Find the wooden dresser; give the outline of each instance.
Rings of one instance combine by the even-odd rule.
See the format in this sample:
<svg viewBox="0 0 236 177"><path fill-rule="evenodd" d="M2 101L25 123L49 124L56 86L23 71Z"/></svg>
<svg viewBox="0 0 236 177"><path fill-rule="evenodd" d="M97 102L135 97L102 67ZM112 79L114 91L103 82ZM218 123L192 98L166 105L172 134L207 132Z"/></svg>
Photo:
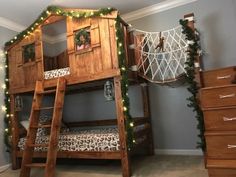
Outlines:
<svg viewBox="0 0 236 177"><path fill-rule="evenodd" d="M205 124L206 152L206 166L208 169L209 177L236 177L236 81L236 67L228 67L214 70L206 71L202 73L203 87L200 91L200 95L201 105L203 111Z"/></svg>

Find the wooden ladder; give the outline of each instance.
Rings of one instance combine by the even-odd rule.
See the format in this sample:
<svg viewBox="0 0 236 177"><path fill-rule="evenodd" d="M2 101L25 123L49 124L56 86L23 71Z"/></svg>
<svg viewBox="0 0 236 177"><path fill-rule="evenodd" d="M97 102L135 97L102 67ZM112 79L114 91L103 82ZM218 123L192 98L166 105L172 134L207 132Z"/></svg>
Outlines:
<svg viewBox="0 0 236 177"><path fill-rule="evenodd" d="M24 149L22 163L21 168L20 177L30 177L31 168L45 168L45 172L44 177L53 177L55 172L55 168L57 156L58 138L59 138L61 123L63 109L65 92L66 82L65 78L62 77L57 79L57 85L55 90L44 90L44 81L37 81L36 84L30 118L29 129L27 133L27 138ZM33 163L34 147L48 147L46 161L46 163ZM36 136L38 128L50 128L49 143L47 144L36 144L35 139L36 141ZM48 124L40 124L39 122L40 110L48 110L53 109L52 121ZM52 94L55 93L55 98L54 107L42 107L42 99L45 94Z"/></svg>

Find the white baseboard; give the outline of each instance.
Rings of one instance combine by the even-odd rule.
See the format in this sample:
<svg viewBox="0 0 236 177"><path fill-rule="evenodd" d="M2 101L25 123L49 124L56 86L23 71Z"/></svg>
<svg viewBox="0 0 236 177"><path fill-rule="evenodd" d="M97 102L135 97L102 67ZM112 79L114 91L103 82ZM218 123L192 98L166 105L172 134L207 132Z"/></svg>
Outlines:
<svg viewBox="0 0 236 177"><path fill-rule="evenodd" d="M8 169L11 165L12 164L7 164L3 166L0 166L0 173Z"/></svg>
<svg viewBox="0 0 236 177"><path fill-rule="evenodd" d="M199 156L203 155L203 152L199 149L155 149L155 154L160 155L190 155Z"/></svg>

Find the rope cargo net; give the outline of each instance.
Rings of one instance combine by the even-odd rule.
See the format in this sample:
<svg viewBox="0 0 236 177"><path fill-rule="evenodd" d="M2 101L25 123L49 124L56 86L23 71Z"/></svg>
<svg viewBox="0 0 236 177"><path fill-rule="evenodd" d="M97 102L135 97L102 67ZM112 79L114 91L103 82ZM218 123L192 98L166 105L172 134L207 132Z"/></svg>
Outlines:
<svg viewBox="0 0 236 177"><path fill-rule="evenodd" d="M179 26L172 29L160 32L148 32L136 29L134 29L135 45L134 47L135 51L137 57L138 55L138 64L137 69L140 75L144 78L151 82L156 83L162 83L162 84L174 82L180 78L186 73L185 68L185 63L187 59L187 53L188 43L185 38L185 36L182 32L182 28L183 27Z"/></svg>

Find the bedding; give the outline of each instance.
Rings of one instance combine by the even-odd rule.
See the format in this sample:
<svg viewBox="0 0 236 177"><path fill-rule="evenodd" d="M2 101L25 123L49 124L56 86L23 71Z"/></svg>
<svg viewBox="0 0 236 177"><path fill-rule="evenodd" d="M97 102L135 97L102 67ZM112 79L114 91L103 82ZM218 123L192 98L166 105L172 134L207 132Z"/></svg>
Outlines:
<svg viewBox="0 0 236 177"><path fill-rule="evenodd" d="M44 78L47 79L51 79L61 77L67 75L71 74L70 73L70 69L68 66L67 68L55 69L56 70L45 71L44 74Z"/></svg>
<svg viewBox="0 0 236 177"><path fill-rule="evenodd" d="M119 140L118 129L116 128L102 128L102 129L80 130L75 130L68 132L67 132L60 134L59 139L58 150L61 151L115 151L119 150L119 145L120 147ZM36 140L36 144L47 144L49 140L49 136L42 133L43 136L37 136ZM19 150L24 150L24 145L26 141L26 138L20 138L20 140L17 146L21 149ZM47 151L47 147L35 147L35 151Z"/></svg>

